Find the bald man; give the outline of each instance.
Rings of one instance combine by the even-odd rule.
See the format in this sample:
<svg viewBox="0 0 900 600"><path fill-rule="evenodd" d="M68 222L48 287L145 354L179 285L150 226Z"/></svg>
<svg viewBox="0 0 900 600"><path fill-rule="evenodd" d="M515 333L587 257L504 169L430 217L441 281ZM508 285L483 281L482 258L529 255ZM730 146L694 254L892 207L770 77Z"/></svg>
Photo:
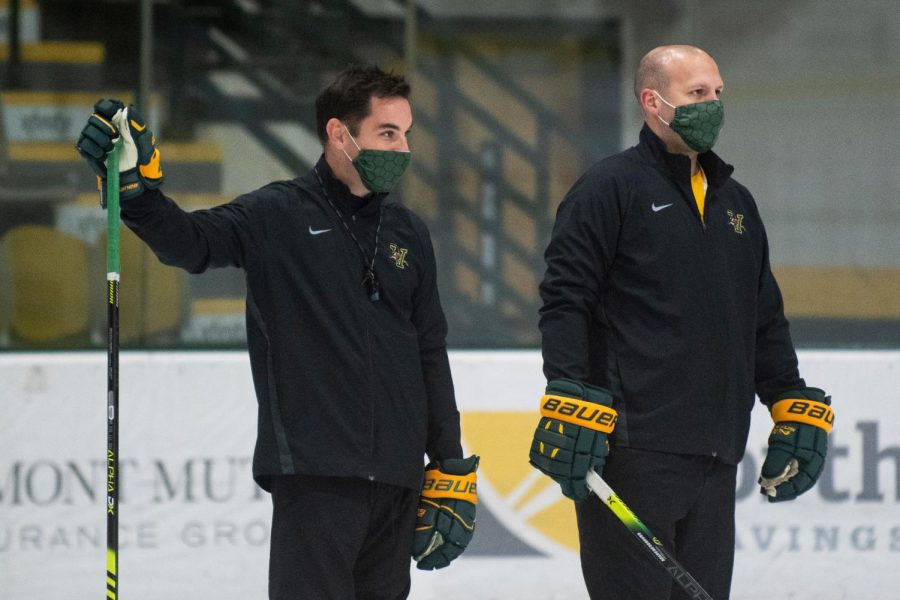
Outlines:
<svg viewBox="0 0 900 600"><path fill-rule="evenodd" d="M754 200L748 190L731 177L733 169L712 151L724 119L721 97L724 85L716 62L703 50L686 45L654 48L640 61L633 90L645 117L638 145L596 163L574 185L560 205L546 256L547 268L540 290L543 303L540 313L544 367L548 382L529 462L559 483L564 494L576 501L583 573L592 600L665 600L689 597L585 486L587 469L597 470L715 600L729 597L733 563L736 466L744 454L755 395L771 410L774 423L759 488L772 502L790 500L812 487L822 471L833 414L828 396L801 379L778 285L770 270L767 237ZM558 408L568 403L577 407L564 417ZM578 415L599 415L579 422Z"/></svg>

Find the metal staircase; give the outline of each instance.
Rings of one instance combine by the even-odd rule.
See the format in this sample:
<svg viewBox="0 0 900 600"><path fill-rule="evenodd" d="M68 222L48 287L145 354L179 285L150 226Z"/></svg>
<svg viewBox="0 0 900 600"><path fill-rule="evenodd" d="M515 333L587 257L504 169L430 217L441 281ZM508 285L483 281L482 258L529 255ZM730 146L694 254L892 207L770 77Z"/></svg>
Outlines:
<svg viewBox="0 0 900 600"><path fill-rule="evenodd" d="M616 55L607 56L597 76L601 85L585 85L584 103L592 103L591 122L574 127L565 123L558 107L550 107L496 64L488 52L467 41L456 26L438 21L421 9L417 14L425 51L419 51L415 69L409 72L403 62L403 21L395 16L373 16L347 0L299 3L272 0L253 4L258 10L251 15L243 2L215 3L219 9L193 7L197 20L191 42L206 48L189 54L214 59L192 64L186 93L203 104L197 111L204 118L238 122L287 167L299 175L319 156L314 131L314 97L335 73L351 62L373 62L405 73L412 82L415 126L411 172L398 197L429 220L438 255L442 295L450 324L450 343L459 346L530 346L537 343L537 284L543 272L542 254L561 192L549 186L561 155L574 158L580 171L595 159L616 150L619 137L617 108L619 89ZM313 147L301 152L265 124L269 121L292 122L306 131ZM616 28L608 23L581 24L584 39L597 35L602 52L615 47ZM250 93L228 93L214 83L209 74L227 72L244 82ZM503 102L511 102L533 125L527 135L502 118ZM488 84L473 92L461 78L474 72ZM490 133L476 147L463 139L472 128ZM420 91L430 89L432 110L420 109ZM434 140L428 151L416 144L419 138ZM553 148L560 139L569 146L563 154ZM430 205L422 196L435 196Z"/></svg>

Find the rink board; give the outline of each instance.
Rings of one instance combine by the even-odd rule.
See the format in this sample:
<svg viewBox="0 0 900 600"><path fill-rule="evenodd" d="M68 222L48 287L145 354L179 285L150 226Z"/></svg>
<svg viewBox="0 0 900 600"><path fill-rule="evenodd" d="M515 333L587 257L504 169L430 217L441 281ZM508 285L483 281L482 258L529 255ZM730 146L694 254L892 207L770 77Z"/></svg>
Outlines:
<svg viewBox="0 0 900 600"><path fill-rule="evenodd" d="M121 356L121 428L120 599L151 600L192 589L191 597L230 600L265 597L271 502L254 484L249 471L255 434L256 407L246 354L240 352L166 353L127 352ZM802 376L833 395L837 418L829 463L817 489L792 503L769 506L757 493L754 484L771 420L759 406L754 417L747 456L739 471L736 560L733 598L743 600L785 597L801 600L896 599L900 582L900 431L900 352L804 352L800 354ZM99 598L105 589L105 542L106 358L104 353L12 353L0 355L0 600ZM447 570L429 573L414 571L412 599L584 599L571 504L527 466L527 451L543 382L539 352L463 352L450 353L467 451L481 453L479 529L469 553Z"/></svg>

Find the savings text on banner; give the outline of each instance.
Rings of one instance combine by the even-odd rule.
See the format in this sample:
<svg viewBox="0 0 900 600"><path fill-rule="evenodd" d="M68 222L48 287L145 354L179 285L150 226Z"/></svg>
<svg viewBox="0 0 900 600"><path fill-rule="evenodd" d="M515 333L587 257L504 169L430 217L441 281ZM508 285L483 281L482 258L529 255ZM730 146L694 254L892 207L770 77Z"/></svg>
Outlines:
<svg viewBox="0 0 900 600"><path fill-rule="evenodd" d="M257 414L247 358L243 353L126 353L122 355L120 589L129 600L154 599L191 586L200 598L265 598L270 509L269 497L255 486L249 473ZM800 369L808 382L832 393L837 417L827 467L816 489L792 503L768 505L754 485L772 421L757 407L746 458L739 472L734 598L745 600L766 599L773 585L799 599L893 599L900 579L894 566L900 557L900 433L894 425L899 417L900 353L802 352ZM4 408L0 422L0 600L91 597L103 590L105 445L105 354L0 354L0 399ZM467 450L482 454L478 532L468 552L449 569L428 573L413 571L413 600L462 595L472 598L585 598L577 556L577 540L571 504L527 464L527 451L544 382L538 352L453 352L451 358Z"/></svg>

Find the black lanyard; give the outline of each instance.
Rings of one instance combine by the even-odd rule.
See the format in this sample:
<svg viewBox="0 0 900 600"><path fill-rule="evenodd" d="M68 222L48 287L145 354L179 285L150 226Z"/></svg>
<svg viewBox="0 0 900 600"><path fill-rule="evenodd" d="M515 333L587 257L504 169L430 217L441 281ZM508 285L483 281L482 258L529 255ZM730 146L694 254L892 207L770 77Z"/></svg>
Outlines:
<svg viewBox="0 0 900 600"><path fill-rule="evenodd" d="M323 180L319 174L317 168L314 167L314 171L320 183L324 195L328 203L337 215L344 228L355 243L362 257L364 266L364 275L361 285L365 285L369 297L372 302L376 302L380 299L379 288L379 283L374 271L375 258L377 254L379 236L382 223L382 219L383 213L382 206L379 206L378 220L375 235L375 246L370 260L357 237L347 223L338 207L334 204L330 198Z"/></svg>

